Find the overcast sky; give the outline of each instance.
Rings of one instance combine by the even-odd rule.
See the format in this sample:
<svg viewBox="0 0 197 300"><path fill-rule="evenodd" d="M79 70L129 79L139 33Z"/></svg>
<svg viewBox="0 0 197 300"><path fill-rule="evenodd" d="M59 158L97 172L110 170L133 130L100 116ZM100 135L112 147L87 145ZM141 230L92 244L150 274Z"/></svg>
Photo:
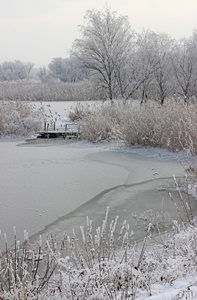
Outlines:
<svg viewBox="0 0 197 300"><path fill-rule="evenodd" d="M70 49L74 40L80 36L78 25L83 24L83 17L88 9L92 9L103 10L106 3L113 10L119 14L128 16L131 24L132 29L140 33L142 29L149 29L158 33L164 32L175 38L187 37L191 35L194 28L197 28L197 0L0 0L0 63L4 61L11 61L18 59L24 62L33 62L36 67L47 66L54 57L67 57Z"/></svg>

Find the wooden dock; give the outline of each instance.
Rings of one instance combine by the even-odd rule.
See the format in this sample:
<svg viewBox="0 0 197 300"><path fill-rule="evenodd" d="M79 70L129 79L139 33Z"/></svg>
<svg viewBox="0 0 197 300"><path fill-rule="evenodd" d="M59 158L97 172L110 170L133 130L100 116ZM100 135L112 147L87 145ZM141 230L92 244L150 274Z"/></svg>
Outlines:
<svg viewBox="0 0 197 300"><path fill-rule="evenodd" d="M54 130L50 130L48 126L47 125L47 129L46 126L43 131L38 131L37 134L37 138L45 139L49 139L51 138L55 139L56 138L73 139L79 139L80 137L80 132L79 128L71 128L69 130L69 126L70 124L66 124L65 128L63 131L62 128L56 130L54 125ZM73 124L70 125L73 127Z"/></svg>

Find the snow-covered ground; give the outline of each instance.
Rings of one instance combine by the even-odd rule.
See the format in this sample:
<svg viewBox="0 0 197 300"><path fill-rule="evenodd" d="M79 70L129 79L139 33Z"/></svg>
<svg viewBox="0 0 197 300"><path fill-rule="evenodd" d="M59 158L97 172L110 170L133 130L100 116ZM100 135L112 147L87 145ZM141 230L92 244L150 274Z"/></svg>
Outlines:
<svg viewBox="0 0 197 300"><path fill-rule="evenodd" d="M162 285L156 284L152 286L152 296L148 295L149 294L145 292L139 295L135 298L138 299L161 300L165 300L186 299L197 299L197 285L196 287L197 281L197 277L192 277L188 278L181 278L176 280L172 282L172 284L166 283L168 284Z"/></svg>

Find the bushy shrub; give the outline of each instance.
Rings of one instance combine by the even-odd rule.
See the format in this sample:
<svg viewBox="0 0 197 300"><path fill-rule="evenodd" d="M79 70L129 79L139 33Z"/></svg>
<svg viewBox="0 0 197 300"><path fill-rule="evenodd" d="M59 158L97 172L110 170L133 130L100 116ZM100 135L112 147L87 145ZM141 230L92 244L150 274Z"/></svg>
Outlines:
<svg viewBox="0 0 197 300"><path fill-rule="evenodd" d="M17 101L0 101L0 136L26 136L33 133L38 130L40 129L41 123L41 116L39 112L34 108L34 106L29 103L25 102Z"/></svg>

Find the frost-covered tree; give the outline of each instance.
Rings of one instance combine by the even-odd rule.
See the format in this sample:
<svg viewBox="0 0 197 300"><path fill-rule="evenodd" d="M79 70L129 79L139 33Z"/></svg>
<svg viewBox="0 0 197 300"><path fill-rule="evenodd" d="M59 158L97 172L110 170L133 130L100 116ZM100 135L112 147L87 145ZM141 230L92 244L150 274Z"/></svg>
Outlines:
<svg viewBox="0 0 197 300"><path fill-rule="evenodd" d="M159 59L155 53L155 42L154 44L155 37L155 33L151 31L147 31L143 30L141 34L138 35L137 44L138 49L137 51L138 61L137 68L139 69L140 89L141 103L146 102L148 98L152 97L153 92L151 89L151 85L153 85L154 79L154 72L158 66L159 60Z"/></svg>
<svg viewBox="0 0 197 300"><path fill-rule="evenodd" d="M118 16L117 12L111 11L107 6L103 12L92 10L87 11L85 18L85 25L81 26L81 30L82 38L75 40L72 51L72 55L80 68L90 69L94 78L100 82L101 86L105 88L108 97L112 100L117 94L120 88L121 81L120 80L121 69L124 68L128 60L132 46L131 48L134 33L131 30L130 25L126 16Z"/></svg>
<svg viewBox="0 0 197 300"><path fill-rule="evenodd" d="M29 79L31 70L32 70L34 64L29 62L25 63L20 61L21 60L16 60L14 61L4 61L4 62L0 64L0 81L15 81L25 79Z"/></svg>
<svg viewBox="0 0 197 300"><path fill-rule="evenodd" d="M194 98L197 98L197 31L195 28L192 35L191 39L190 37L190 42L192 54L194 56L193 61L194 59L194 69L192 83L191 93L192 97L195 96Z"/></svg>
<svg viewBox="0 0 197 300"><path fill-rule="evenodd" d="M65 82L67 81L67 60L63 58L59 57L60 58L53 58L51 62L48 66L50 74L50 76L56 79L58 79Z"/></svg>
<svg viewBox="0 0 197 300"><path fill-rule="evenodd" d="M186 103L188 98L194 95L197 95L197 86L196 88L197 80L197 32L195 31L194 30L193 36L189 38L185 38L180 40L180 42L176 44L174 48L172 62L173 69L174 73L174 77L176 82L177 90L180 95L184 97Z"/></svg>
<svg viewBox="0 0 197 300"><path fill-rule="evenodd" d="M153 41L155 59L157 60L157 63L154 69L154 82L156 93L157 100L158 100L162 105L166 97L168 97L171 93L173 88L172 81L172 70L171 57L171 53L174 43L174 42L167 34L163 33L161 34L155 34L154 33L152 43Z"/></svg>
<svg viewBox="0 0 197 300"><path fill-rule="evenodd" d="M37 72L37 75L40 81L43 82L47 82L48 80L48 71L46 67L44 66L42 67L40 67Z"/></svg>
<svg viewBox="0 0 197 300"><path fill-rule="evenodd" d="M64 58L58 57L60 58L53 58L51 62L48 66L49 70L48 75L48 80L59 80L65 82L77 82L88 78L88 73L85 69L77 70L76 69L75 65L72 58Z"/></svg>
<svg viewBox="0 0 197 300"><path fill-rule="evenodd" d="M120 78L119 82L121 82L120 87L121 95L126 99L131 98L137 92L138 95L141 94L141 102L148 98L147 91L150 84L153 80L153 74L157 67L158 63L158 58L155 54L155 45L154 41L155 33L148 31L143 31L142 34L137 34L128 58L124 67L122 65L121 71L118 78Z"/></svg>

